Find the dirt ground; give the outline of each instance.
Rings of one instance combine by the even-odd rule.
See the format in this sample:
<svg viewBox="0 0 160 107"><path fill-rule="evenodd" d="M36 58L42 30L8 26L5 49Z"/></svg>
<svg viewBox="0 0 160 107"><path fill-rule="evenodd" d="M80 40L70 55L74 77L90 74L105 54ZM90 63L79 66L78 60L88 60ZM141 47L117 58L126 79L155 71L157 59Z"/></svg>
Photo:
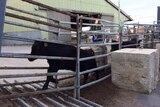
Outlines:
<svg viewBox="0 0 160 107"><path fill-rule="evenodd" d="M122 89L120 89L113 85L110 78L107 79L97 84L81 90L81 96L92 101L104 106L105 107L160 107L160 83L158 83L157 89L152 92L151 94L147 94L139 93ZM11 66L9 67L20 66L22 67L27 66L48 66L46 60L37 60L33 62L30 62L26 59L15 59L9 58L11 59L4 58L0 58L0 67ZM8 52L29 53L30 51L30 47L28 46L17 46L15 47L4 47L2 48L2 52ZM46 73L46 70L37 70L39 71L34 70L34 71L29 70L23 71L25 70L0 70L0 74L13 74L17 73L18 74L23 73L21 74L28 73L34 73L38 72L42 73ZM45 77L39 77L35 79L45 79ZM30 78L30 80L34 80L35 78ZM1 80L0 83L3 83L3 80ZM15 79L11 80L12 81Z"/></svg>

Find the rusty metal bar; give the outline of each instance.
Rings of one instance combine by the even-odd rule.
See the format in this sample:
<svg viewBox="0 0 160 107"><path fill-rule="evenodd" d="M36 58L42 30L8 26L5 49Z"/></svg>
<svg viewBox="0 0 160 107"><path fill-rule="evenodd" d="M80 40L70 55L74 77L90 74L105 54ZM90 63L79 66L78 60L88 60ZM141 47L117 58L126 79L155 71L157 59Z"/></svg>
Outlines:
<svg viewBox="0 0 160 107"><path fill-rule="evenodd" d="M63 29L71 31L76 31L76 30L71 28L60 26L62 25L57 25L46 22L35 19L23 16L14 14L7 12L6 11L6 16L15 18L27 21L33 22L39 24L41 24L49 26Z"/></svg>
<svg viewBox="0 0 160 107"><path fill-rule="evenodd" d="M71 90L75 88L71 86L71 87L60 88L54 89L43 90L34 92L30 92L20 93L15 94L15 93L10 95L6 95L0 96L0 99L7 99L21 97L30 96L42 94L50 93L58 91L62 91Z"/></svg>
<svg viewBox="0 0 160 107"><path fill-rule="evenodd" d="M49 107L49 106L45 104L36 98L32 97L34 98L31 97L32 100L40 107Z"/></svg>
<svg viewBox="0 0 160 107"><path fill-rule="evenodd" d="M21 98L17 98L15 101L20 105L23 107L33 107L27 103L22 99Z"/></svg>
<svg viewBox="0 0 160 107"><path fill-rule="evenodd" d="M0 87L9 86L22 85L26 84L35 83L45 82L47 80L41 80L39 81L33 81L27 82L15 83L4 84L0 84Z"/></svg>
<svg viewBox="0 0 160 107"><path fill-rule="evenodd" d="M59 21L55 19L46 17L41 15L37 14L24 10L19 9L11 6L6 6L6 8L12 10L20 12L31 15L35 16L46 19L53 21L58 23Z"/></svg>
<svg viewBox="0 0 160 107"><path fill-rule="evenodd" d="M28 96L40 107L50 107L48 106L36 98L34 97L32 97ZM15 89L22 93L25 93L24 90L21 89L14 86L13 86ZM5 80L4 82L7 84L11 83Z"/></svg>
<svg viewBox="0 0 160 107"><path fill-rule="evenodd" d="M27 2L31 4L39 6L47 9L50 10L61 13L67 15L74 17L76 17L76 15L69 12L63 11L58 9L44 4L31 0L21 0Z"/></svg>
<svg viewBox="0 0 160 107"><path fill-rule="evenodd" d="M104 107L100 105L88 100L84 98L80 97L80 100L89 104L93 106L94 107Z"/></svg>
<svg viewBox="0 0 160 107"><path fill-rule="evenodd" d="M45 97L45 99L52 103L54 105L58 107L67 107L61 104L62 104L46 96L45 94L42 94L43 97ZM29 84L31 87L34 87L32 88L33 91L37 90L37 87L34 86L34 85L31 85ZM26 86L25 85L22 85L24 88L29 88ZM20 83L18 81L15 81L16 83ZM38 87L38 89L42 89ZM35 88L33 89L33 88Z"/></svg>
<svg viewBox="0 0 160 107"><path fill-rule="evenodd" d="M32 106L28 104L21 98L15 98L17 99L13 99L10 101L15 101L21 105L23 107L32 107ZM10 94L12 94L12 92L7 88L2 88L2 90Z"/></svg>
<svg viewBox="0 0 160 107"><path fill-rule="evenodd" d="M66 103L74 107L93 107L79 100L78 100L72 97L70 97L69 95L67 95L61 92L57 92L54 95L55 95L61 98L62 99L63 98L65 102ZM38 84L38 85L42 86L41 84ZM55 88L51 86L48 87ZM73 102L73 103L69 103L69 102ZM78 104L79 106L77 106ZM74 104L74 103L76 103ZM77 104L75 105L75 104Z"/></svg>
<svg viewBox="0 0 160 107"><path fill-rule="evenodd" d="M80 107L76 105L66 101L65 99L61 97L56 94L51 94L56 97L56 99L70 107L70 106L73 107ZM42 85L40 84L36 84L36 86L32 84L32 86L38 89L41 89Z"/></svg>
<svg viewBox="0 0 160 107"><path fill-rule="evenodd" d="M71 102L73 102L77 104L78 105L80 105L80 107L93 107L88 104L74 98L68 95L61 92L58 92L55 94L59 93L57 94L62 96L62 97L67 99Z"/></svg>

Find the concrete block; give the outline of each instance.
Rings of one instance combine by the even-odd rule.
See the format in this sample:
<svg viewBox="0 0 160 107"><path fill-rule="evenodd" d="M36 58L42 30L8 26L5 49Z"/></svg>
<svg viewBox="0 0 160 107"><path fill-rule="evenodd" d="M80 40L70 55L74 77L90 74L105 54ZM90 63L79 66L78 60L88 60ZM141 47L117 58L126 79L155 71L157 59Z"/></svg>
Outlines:
<svg viewBox="0 0 160 107"><path fill-rule="evenodd" d="M125 48L127 49L123 49L113 52L113 54L111 56L111 60L112 78L112 82L117 86L121 88L145 93L149 93L154 89L155 89L157 84L159 71L159 53L157 49L137 49Z"/></svg>
<svg viewBox="0 0 160 107"><path fill-rule="evenodd" d="M158 49L159 52L160 53L160 43L158 43L156 44L156 49ZM159 80L160 80L160 73L159 73ZM160 61L160 56L159 56L159 61ZM160 71L160 68L159 68L159 71ZM160 54L159 54L160 55ZM160 64L160 63L159 64Z"/></svg>

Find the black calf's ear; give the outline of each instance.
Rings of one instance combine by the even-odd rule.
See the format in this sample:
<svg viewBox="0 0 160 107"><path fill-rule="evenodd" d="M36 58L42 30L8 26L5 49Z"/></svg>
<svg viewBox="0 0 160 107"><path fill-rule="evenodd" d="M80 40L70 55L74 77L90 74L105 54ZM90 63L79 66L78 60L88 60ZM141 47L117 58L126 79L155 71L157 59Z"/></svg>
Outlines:
<svg viewBox="0 0 160 107"><path fill-rule="evenodd" d="M44 43L44 47L48 47L48 43Z"/></svg>

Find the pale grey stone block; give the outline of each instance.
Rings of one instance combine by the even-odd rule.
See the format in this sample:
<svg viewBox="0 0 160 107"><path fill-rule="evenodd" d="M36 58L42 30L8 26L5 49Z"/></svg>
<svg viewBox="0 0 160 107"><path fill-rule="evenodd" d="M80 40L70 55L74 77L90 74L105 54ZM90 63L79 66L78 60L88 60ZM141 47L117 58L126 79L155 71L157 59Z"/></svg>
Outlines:
<svg viewBox="0 0 160 107"><path fill-rule="evenodd" d="M116 85L121 88L132 90L140 92L149 93L154 89L155 89L157 84L159 71L159 53L157 49L133 49L126 48L128 49L123 49L113 52L113 54L111 56L111 60L112 78L112 82Z"/></svg>

